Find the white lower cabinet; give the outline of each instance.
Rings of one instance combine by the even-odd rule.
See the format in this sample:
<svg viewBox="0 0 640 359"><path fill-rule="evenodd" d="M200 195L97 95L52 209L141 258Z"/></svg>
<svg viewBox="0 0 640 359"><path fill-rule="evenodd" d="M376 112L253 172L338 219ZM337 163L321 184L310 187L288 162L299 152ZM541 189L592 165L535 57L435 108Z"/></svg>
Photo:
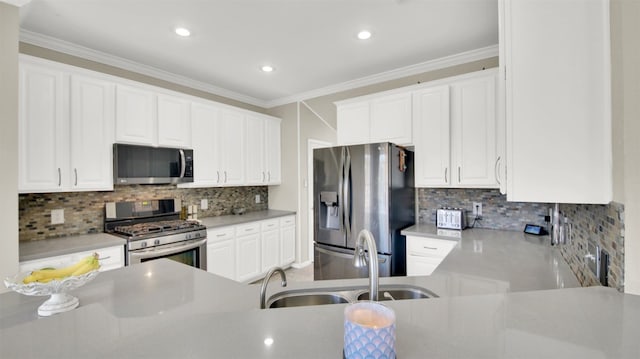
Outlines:
<svg viewBox="0 0 640 359"><path fill-rule="evenodd" d="M236 250L236 244L234 239L211 243L207 245L207 271L211 273L219 275L229 279L235 280L236 276L235 256Z"/></svg>
<svg viewBox="0 0 640 359"><path fill-rule="evenodd" d="M98 253L100 260L100 272L124 267L125 262L124 255L124 246L113 246L87 251L77 252L69 254L38 259L20 262L19 267L20 272L26 272L40 269L48 267L59 268L75 263L77 261L94 253Z"/></svg>
<svg viewBox="0 0 640 359"><path fill-rule="evenodd" d="M207 230L208 241L207 250L207 271L240 282L250 282L262 278L268 270L275 266L286 267L295 261L295 215L278 218L246 223L240 225L223 227Z"/></svg>
<svg viewBox="0 0 640 359"><path fill-rule="evenodd" d="M407 246L406 245L407 264L407 276L430 275L444 259L448 254L456 245L457 241L433 238L412 236L406 236Z"/></svg>

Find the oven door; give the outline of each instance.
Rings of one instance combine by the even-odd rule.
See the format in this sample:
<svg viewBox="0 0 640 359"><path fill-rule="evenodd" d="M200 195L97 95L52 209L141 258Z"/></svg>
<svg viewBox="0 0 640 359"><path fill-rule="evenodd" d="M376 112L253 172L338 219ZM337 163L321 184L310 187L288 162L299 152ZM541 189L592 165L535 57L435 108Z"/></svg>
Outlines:
<svg viewBox="0 0 640 359"><path fill-rule="evenodd" d="M206 270L206 266L207 262L206 257L206 246L207 238L184 241L150 248L131 251L128 252L128 265L135 264L162 258L167 258L185 264L201 269Z"/></svg>

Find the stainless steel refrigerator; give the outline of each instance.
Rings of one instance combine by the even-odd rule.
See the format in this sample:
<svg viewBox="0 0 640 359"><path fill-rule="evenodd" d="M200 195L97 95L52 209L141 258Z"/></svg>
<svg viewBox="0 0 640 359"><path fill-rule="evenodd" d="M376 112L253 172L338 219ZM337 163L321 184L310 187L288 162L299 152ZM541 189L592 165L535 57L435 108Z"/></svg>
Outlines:
<svg viewBox="0 0 640 359"><path fill-rule="evenodd" d="M314 149L314 280L367 277L368 273L367 268L355 268L352 263L355 244L358 233L363 229L369 229L375 238L378 252L380 276L399 276L406 275L406 241L404 236L400 234L401 230L415 223L415 202L413 152L390 143L370 144Z"/></svg>

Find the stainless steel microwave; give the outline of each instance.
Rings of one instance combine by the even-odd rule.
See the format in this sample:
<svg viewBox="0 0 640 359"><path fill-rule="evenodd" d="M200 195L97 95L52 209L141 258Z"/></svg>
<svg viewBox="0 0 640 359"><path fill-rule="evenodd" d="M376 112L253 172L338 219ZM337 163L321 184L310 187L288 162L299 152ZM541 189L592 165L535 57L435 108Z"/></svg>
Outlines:
<svg viewBox="0 0 640 359"><path fill-rule="evenodd" d="M194 165L193 160L193 150L189 149L184 149L118 144L113 144L113 160L114 184L172 184L193 182Z"/></svg>

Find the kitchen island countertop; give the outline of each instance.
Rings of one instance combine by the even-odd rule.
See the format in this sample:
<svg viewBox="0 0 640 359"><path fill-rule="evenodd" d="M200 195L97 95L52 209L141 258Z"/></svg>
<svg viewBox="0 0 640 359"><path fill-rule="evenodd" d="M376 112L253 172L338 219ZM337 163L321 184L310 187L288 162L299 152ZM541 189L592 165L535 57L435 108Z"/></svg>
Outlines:
<svg viewBox="0 0 640 359"><path fill-rule="evenodd" d="M13 292L0 294L0 358L140 358L340 358L343 344L343 311L346 304L260 310L258 306L258 286L241 284L165 259L161 259L102 273L92 282L74 291L80 302L80 307L68 312L45 318L37 318L36 309L46 298L23 296ZM611 288L591 287L479 295L384 302L397 313L397 358L542 358L635 358L640 356L640 342L636 339L640 329L640 296L622 294ZM329 281L347 285L366 283L360 280ZM424 286L434 278L422 277ZM384 280L403 280L399 277Z"/></svg>

